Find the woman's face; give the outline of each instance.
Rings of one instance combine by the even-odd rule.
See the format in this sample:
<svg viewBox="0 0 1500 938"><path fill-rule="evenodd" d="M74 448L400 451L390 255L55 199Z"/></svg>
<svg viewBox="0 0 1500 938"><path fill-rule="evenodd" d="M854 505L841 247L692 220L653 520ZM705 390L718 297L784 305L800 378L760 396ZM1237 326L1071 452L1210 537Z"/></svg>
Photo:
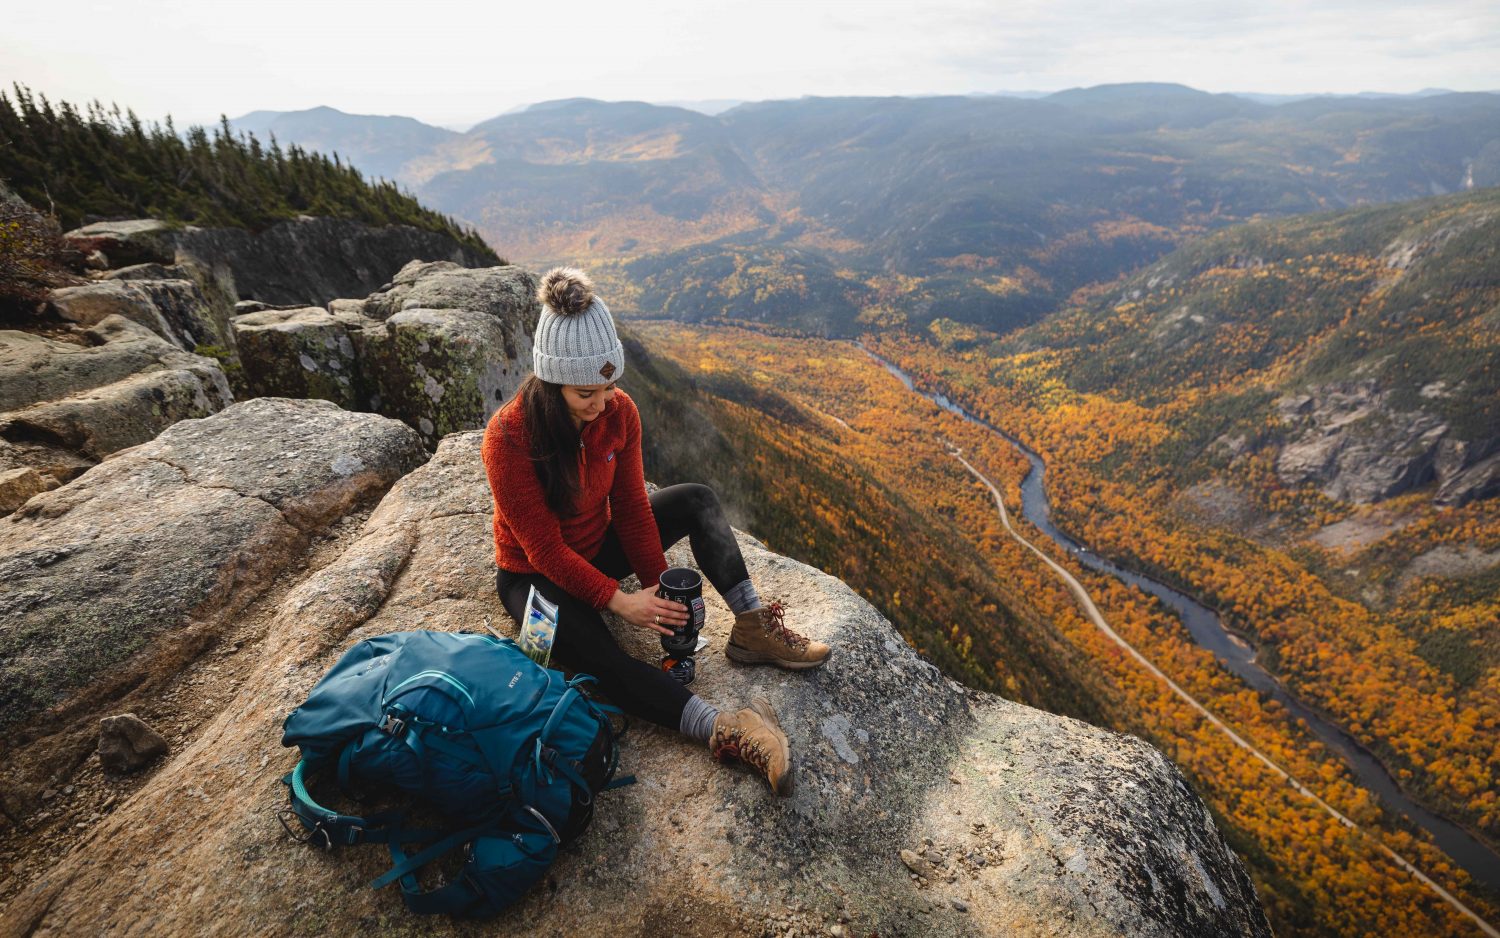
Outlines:
<svg viewBox="0 0 1500 938"><path fill-rule="evenodd" d="M597 417L603 410L608 401L612 398L618 382L613 383L583 386L562 385L562 395L576 426L580 428Z"/></svg>

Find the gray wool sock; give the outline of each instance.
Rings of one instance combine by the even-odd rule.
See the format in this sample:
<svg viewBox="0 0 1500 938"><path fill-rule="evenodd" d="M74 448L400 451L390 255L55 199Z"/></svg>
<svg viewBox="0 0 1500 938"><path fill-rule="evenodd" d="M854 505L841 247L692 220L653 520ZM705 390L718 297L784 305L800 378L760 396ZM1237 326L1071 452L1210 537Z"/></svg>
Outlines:
<svg viewBox="0 0 1500 938"><path fill-rule="evenodd" d="M752 581L747 579L722 594L723 599L733 612L737 615L760 606L761 602Z"/></svg>
<svg viewBox="0 0 1500 938"><path fill-rule="evenodd" d="M700 696L692 695L686 705L680 718L680 732L695 740L707 742L712 734L714 722L720 710L705 702Z"/></svg>

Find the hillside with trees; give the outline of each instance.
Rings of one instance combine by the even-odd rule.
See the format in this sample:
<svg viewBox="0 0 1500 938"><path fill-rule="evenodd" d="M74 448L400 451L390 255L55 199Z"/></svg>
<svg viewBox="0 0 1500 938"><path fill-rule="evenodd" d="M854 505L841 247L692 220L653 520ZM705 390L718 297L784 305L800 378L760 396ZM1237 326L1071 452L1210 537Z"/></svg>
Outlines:
<svg viewBox="0 0 1500 938"><path fill-rule="evenodd" d="M19 85L9 94L0 91L0 177L25 201L56 218L64 230L102 219L153 218L207 227L237 227L257 231L283 220L308 215L357 220L373 225L405 225L445 234L486 256L499 260L478 233L427 207L392 181L368 182L358 169L339 158L237 132L226 121L211 129L195 126L179 133L169 118L165 124L144 123L133 112L93 102L81 109L67 102L55 104Z"/></svg>
<svg viewBox="0 0 1500 938"><path fill-rule="evenodd" d="M1000 331L1033 322L1087 284L1115 279L1204 234L1256 219L1406 200L1500 183L1500 95L1479 93L1380 98L1319 97L1279 104L1149 82L1076 89L1032 99L998 96L901 98L810 97L743 104L713 117L681 108L583 99L551 101L493 119L457 136L442 131L426 151L414 156L409 128L374 152L367 141L391 119L305 113L281 117L304 140L325 146L343 140L382 172L402 157L394 176L436 208L473 221L489 239L536 267L558 262L617 267L620 280L645 283L640 305L620 310L697 321L716 316L787 325L838 335L947 318ZM808 275L795 295L763 260L783 257ZM707 271L736 277L741 289L728 292Z"/></svg>
<svg viewBox="0 0 1500 938"><path fill-rule="evenodd" d="M1016 523L1088 587L1113 627L1189 693L1375 838L1349 830L1214 728L1089 624L1065 586L1003 531L988 495L949 453L955 447L1000 484L1015 516L1027 463L1015 448L912 392L854 344L786 334L659 321L634 325L649 351L681 368L736 451L742 478L754 479L760 493L751 530L779 551L838 573L901 625L907 640L965 682L1146 737L1169 754L1201 793L1247 866L1279 935L1407 934L1467 936L1474 926L1388 858L1381 846L1398 851L1489 918L1500 908L1429 840L1362 788L1341 759L1280 704L1255 693L1196 644L1172 611L1140 590L1087 570L1024 522ZM1456 710L1432 693L1443 681L1391 641L1390 628L1326 589L1284 552L1234 553L1241 540L1226 532L1164 527L1155 489L1136 490L1073 463L1143 438L1160 442L1169 435L1147 410L1104 399L1051 411L1013 396L984 413L1043 443L1055 505L1079 534L1133 559L1180 557L1200 579L1174 578L1188 589L1232 584L1230 620L1256 638L1273 668L1290 664L1276 649L1305 647L1315 654L1303 663L1371 717L1350 727L1368 741L1393 713L1413 723L1407 742L1429 747L1428 776L1482 811L1492 793L1485 740L1494 740L1493 691L1468 695ZM982 355L940 346L935 337L865 337L883 352L977 410L993 399L957 382ZM1475 531L1472 513L1438 541ZM1473 603L1487 588L1475 581L1464 595ZM1309 679L1297 689L1324 706ZM986 593L965 593L972 584L991 584ZM1411 687L1388 682L1387 675L1407 677Z"/></svg>
<svg viewBox="0 0 1500 938"><path fill-rule="evenodd" d="M1292 687L1343 723L1418 792L1493 839L1499 839L1500 630L1500 483L1500 397L1500 192L1491 190L1423 202L1248 226L1207 239L1023 332L1002 339L952 327L874 343L1040 451L1053 467L1061 521L1087 540L1205 598L1263 649L1263 656Z"/></svg>

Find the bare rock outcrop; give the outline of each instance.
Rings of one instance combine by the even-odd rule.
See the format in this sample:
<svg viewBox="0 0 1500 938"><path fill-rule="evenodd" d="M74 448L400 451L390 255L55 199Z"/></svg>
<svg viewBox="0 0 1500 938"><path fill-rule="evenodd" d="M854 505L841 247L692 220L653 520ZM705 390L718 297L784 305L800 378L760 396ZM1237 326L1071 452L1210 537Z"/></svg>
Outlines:
<svg viewBox="0 0 1500 938"><path fill-rule="evenodd" d="M118 315L108 315L95 326L55 337L0 329L0 438L7 442L7 462L32 469L56 482L65 482L112 453L150 440L177 420L207 416L231 404L234 398L219 362L183 350L141 324Z"/></svg>
<svg viewBox="0 0 1500 938"><path fill-rule="evenodd" d="M181 421L150 442L108 460L67 485L31 498L18 512L0 520L0 746L7 799L25 801L45 777L92 741L90 717L122 695L159 685L199 652L274 575L296 560L309 538L359 504L378 496L427 456L413 432L394 420L345 412L326 402L257 399L204 419Z"/></svg>
<svg viewBox="0 0 1500 938"><path fill-rule="evenodd" d="M794 745L796 789L779 800L756 777L713 764L704 748L669 730L635 724L623 747L624 766L640 783L604 796L591 829L513 910L484 926L410 919L395 893L363 888L388 862L379 847L326 853L290 843L271 814L286 798L279 780L296 756L278 747L281 720L344 649L364 637L401 629L512 630L494 594L489 494L478 459L480 433L448 436L432 460L394 485L346 552L289 592L221 712L53 866L21 889L0 916L0 932L43 936L86 933L280 934L305 929L336 936L405 928L436 934L567 935L661 934L710 936L827 933L902 935L1269 935L1251 885L1205 808L1169 761L1145 743L963 688L916 654L877 611L835 578L768 551L747 535L739 539L761 595L783 599L796 626L837 648L826 668L801 674L732 665L721 653L733 617L710 590L707 637L694 690L720 706L737 706L757 692L771 698ZM619 639L642 658L659 654L652 635L617 625ZM210 421L230 432L238 407ZM674 563L691 562L684 544L671 552ZM265 478L259 466L238 478Z"/></svg>
<svg viewBox="0 0 1500 938"><path fill-rule="evenodd" d="M1429 483L1437 484L1436 501L1453 506L1500 493L1500 437L1471 442L1455 438L1448 424L1441 417L1421 409L1402 410L1392 406L1389 394L1370 380L1321 386L1305 393L1285 396L1276 402L1279 414L1292 436L1277 456L1277 473L1286 484L1314 483L1328 497L1352 503L1376 503Z"/></svg>
<svg viewBox="0 0 1500 938"><path fill-rule="evenodd" d="M48 298L49 307L59 318L86 326L97 325L110 315L118 315L146 327L167 341L190 352L205 345L229 350L234 348L234 337L229 327L229 306L225 303L213 303L195 280L184 278L158 279L109 279L52 291Z"/></svg>
<svg viewBox="0 0 1500 938"><path fill-rule="evenodd" d="M514 265L470 270L450 262L409 262L393 280L364 300L336 299L327 308L267 309L237 316L233 324L249 385L253 393L317 397L402 420L418 431L430 448L450 432L482 427L496 408L513 393L527 375L532 330L540 310L535 300L536 276Z"/></svg>
<svg viewBox="0 0 1500 938"><path fill-rule="evenodd" d="M115 265L147 263L170 265L191 262L210 270L219 281L233 284L234 299L253 299L273 304L322 305L337 297L363 296L378 288L412 258L448 261L468 268L496 263L493 255L478 251L447 235L404 225L375 226L347 219L301 216L256 232L235 228L199 228L146 219L94 223L67 233L66 237L85 251L99 250Z"/></svg>
<svg viewBox="0 0 1500 938"><path fill-rule="evenodd" d="M289 309L266 309L236 316L233 326L245 371L247 390L252 395L321 399L331 401L347 409L359 409L360 389L355 385L359 378L354 346L349 335L350 324L319 306Z"/></svg>

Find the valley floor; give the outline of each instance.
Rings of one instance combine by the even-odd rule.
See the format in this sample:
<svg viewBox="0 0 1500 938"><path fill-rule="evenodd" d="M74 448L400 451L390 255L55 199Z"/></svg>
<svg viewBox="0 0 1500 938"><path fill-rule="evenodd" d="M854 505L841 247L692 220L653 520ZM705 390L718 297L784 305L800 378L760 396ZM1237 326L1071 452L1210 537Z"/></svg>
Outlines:
<svg viewBox="0 0 1500 938"><path fill-rule="evenodd" d="M1006 533L986 488L948 453L956 447L1016 505L1027 464L1015 450L908 389L851 343L774 337L730 327L694 327L656 322L633 325L654 354L671 358L699 382L719 422L764 480L761 526L771 546L837 573L878 604L898 623L913 624L907 638L968 682L1150 738L1178 762L1204 797L1248 866L1279 934L1474 934L1477 925L1390 858L1394 850L1489 922L1500 919L1494 899L1485 896L1431 844L1392 818L1336 757L1279 705L1246 687L1192 640L1175 616L1152 597L1088 570L1049 546L1052 559L1088 590L1121 638L1267 758L1263 760L1235 743L1088 621L1065 583ZM948 581L952 562L925 543L904 547L902 534L923 527L916 514L956 535L948 551L976 561L985 569L977 592L999 598L994 607L948 608L933 622L927 599L961 587ZM879 350L918 375L938 377L953 363L928 355L920 343L888 343ZM1364 838L1288 784L1287 775L1303 780L1320 801L1376 835ZM1103 481L1079 473L1059 480L1061 498L1080 500ZM1133 556L1158 557L1149 513L1132 536ZM858 478L860 487L832 491L786 480ZM748 393L778 397L785 405L772 420L762 399L754 409L735 402ZM1277 659L1278 633L1249 630ZM1040 534L1018 519L1015 524L1040 544ZM1098 542L1112 548L1123 536L1117 531ZM1058 504L1076 519L1080 508Z"/></svg>

